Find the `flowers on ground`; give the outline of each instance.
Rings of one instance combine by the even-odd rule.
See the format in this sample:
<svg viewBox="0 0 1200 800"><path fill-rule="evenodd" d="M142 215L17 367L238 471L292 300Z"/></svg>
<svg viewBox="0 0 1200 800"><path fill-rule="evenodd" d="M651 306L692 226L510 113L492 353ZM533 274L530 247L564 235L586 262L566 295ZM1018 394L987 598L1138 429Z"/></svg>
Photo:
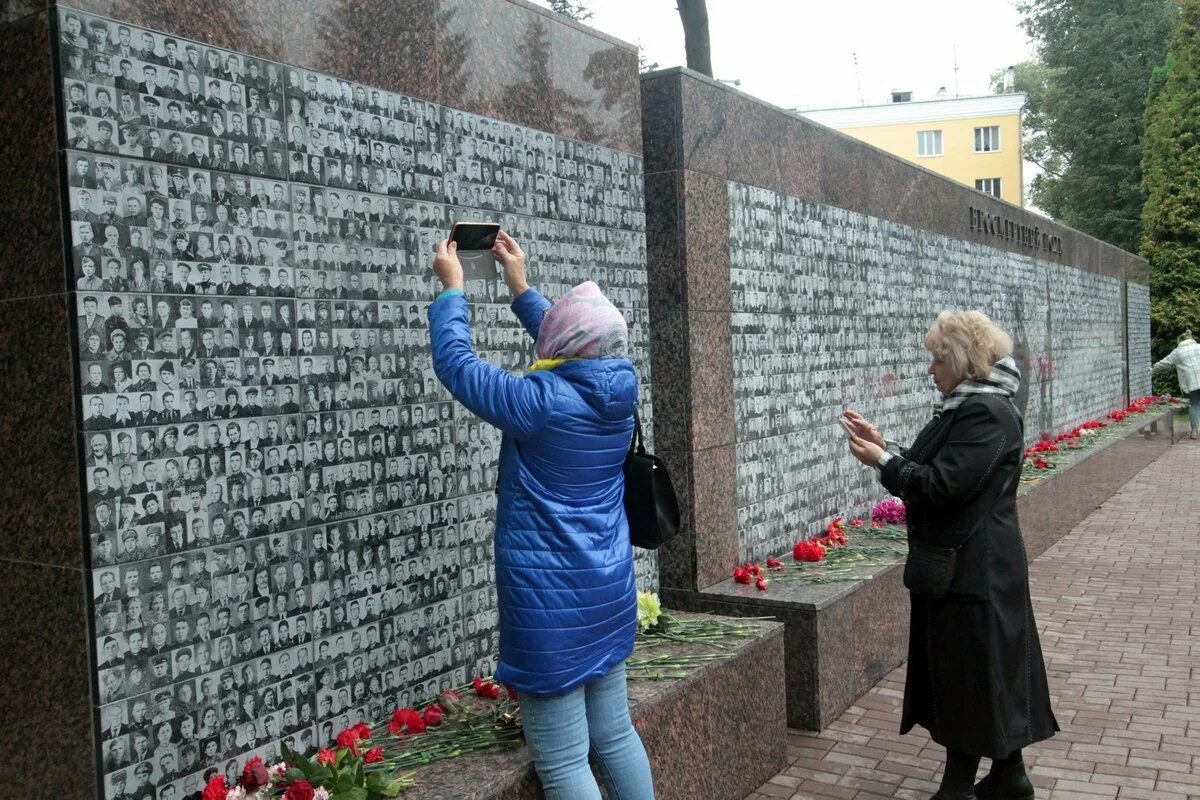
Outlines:
<svg viewBox="0 0 1200 800"><path fill-rule="evenodd" d="M637 593L637 626L639 632L644 632L657 624L662 613L661 603L656 593L647 591Z"/></svg>

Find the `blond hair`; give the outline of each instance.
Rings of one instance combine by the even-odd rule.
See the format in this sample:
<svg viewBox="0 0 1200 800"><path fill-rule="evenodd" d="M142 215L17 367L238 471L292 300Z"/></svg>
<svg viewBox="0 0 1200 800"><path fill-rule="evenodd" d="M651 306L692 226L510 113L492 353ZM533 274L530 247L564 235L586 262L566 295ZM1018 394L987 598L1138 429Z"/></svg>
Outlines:
<svg viewBox="0 0 1200 800"><path fill-rule="evenodd" d="M958 380L982 380L989 376L993 364L1012 353L1013 347L1011 337L1000 328L985 314L976 310L964 311L942 311L924 339L924 346L932 355L947 364Z"/></svg>

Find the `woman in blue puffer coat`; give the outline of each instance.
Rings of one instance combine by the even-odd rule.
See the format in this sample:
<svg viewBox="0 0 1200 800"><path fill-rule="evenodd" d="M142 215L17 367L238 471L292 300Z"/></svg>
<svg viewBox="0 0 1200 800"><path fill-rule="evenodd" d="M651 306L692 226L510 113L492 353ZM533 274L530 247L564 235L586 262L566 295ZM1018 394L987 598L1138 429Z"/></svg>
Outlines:
<svg viewBox="0 0 1200 800"><path fill-rule="evenodd" d="M629 716L624 661L632 651L637 618L632 549L623 504L623 465L632 434L638 385L627 351L627 326L622 316L591 281L577 286L553 305L525 282L525 256L516 241L501 231L493 251L514 300L511 307L536 343L537 360L528 376L519 378L478 358L472 348L462 269L453 243L439 243L433 266L445 289L429 307L434 369L439 379L463 406L503 431L498 478L495 563L500 621L500 651L496 679L519 692L525 735L548 800L598 800L601 794L587 762L593 752L610 800L652 800L654 790L647 755Z"/></svg>

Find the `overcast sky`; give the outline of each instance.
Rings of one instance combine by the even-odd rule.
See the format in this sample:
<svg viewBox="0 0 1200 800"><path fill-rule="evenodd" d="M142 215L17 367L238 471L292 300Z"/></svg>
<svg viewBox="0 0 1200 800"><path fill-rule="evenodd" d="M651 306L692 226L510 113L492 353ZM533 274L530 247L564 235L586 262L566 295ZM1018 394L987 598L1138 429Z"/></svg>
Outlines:
<svg viewBox="0 0 1200 800"><path fill-rule="evenodd" d="M958 92L962 95L987 93L989 73L1029 57L1029 47L1012 0L707 0L715 78L741 81L740 89L782 107L818 108L860 104L853 55L857 53L862 97L867 104L887 102L893 89L912 89L915 99L932 96L942 85L955 94L955 48L957 44ZM590 0L588 7L595 13L589 25L642 47L647 60L664 68L685 62L682 29L674 0Z"/></svg>

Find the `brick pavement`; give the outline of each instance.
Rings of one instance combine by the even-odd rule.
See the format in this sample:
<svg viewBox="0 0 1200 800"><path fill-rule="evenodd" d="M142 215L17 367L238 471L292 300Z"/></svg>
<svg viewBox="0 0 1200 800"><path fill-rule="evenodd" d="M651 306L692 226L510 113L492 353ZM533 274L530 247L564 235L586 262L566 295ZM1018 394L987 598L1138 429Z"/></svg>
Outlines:
<svg viewBox="0 0 1200 800"><path fill-rule="evenodd" d="M1031 586L1055 711L1063 732L1025 752L1039 800L1183 800L1200 797L1200 505L1196 477L1200 470L1200 446L1185 441L1156 460L1031 565ZM883 798L925 800L936 790L945 753L919 729L904 737L898 734L905 668L900 666L821 733L789 731L789 766L745 800L876 800Z"/></svg>

